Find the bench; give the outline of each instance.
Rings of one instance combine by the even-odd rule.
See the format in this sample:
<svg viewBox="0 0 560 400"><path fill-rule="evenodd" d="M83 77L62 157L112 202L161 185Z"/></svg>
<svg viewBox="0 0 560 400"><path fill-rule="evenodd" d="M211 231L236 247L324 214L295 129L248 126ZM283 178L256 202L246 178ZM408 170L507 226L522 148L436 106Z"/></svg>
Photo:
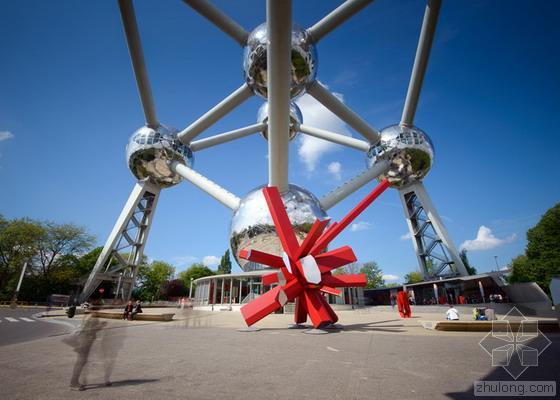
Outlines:
<svg viewBox="0 0 560 400"><path fill-rule="evenodd" d="M488 321L449 321L422 321L421 324L425 329L447 331L461 331L484 332L492 332L493 326L500 331L507 331L507 321L502 320ZM558 322L553 320L531 320L523 324L529 324L529 326L538 326L538 329L543 332L556 332L560 331L560 326ZM509 324L513 332L517 332L521 325L521 321L510 321Z"/></svg>
<svg viewBox="0 0 560 400"><path fill-rule="evenodd" d="M175 314L173 313L165 313L157 314L145 313L141 313L134 316L134 321L161 321L166 322L172 320ZM90 314L94 317L100 318L117 319L123 319L123 312L109 312L97 311L93 311L87 313Z"/></svg>

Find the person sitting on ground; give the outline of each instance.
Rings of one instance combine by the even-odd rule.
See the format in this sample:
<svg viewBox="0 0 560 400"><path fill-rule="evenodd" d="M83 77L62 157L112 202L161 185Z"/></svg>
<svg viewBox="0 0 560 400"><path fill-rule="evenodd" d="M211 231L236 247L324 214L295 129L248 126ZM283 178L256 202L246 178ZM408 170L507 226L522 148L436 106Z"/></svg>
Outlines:
<svg viewBox="0 0 560 400"><path fill-rule="evenodd" d="M473 309L472 316L473 320L478 320L479 315L479 311L477 307L474 307Z"/></svg>
<svg viewBox="0 0 560 400"><path fill-rule="evenodd" d="M130 300L126 305L124 309L123 318L124 319L132 319L132 314L134 310L134 306L132 300Z"/></svg>
<svg viewBox="0 0 560 400"><path fill-rule="evenodd" d="M459 320L459 314L457 309L451 304L450 303L449 308L446 313L446 319L449 320Z"/></svg>
<svg viewBox="0 0 560 400"><path fill-rule="evenodd" d="M137 300L136 304L135 304L131 315L131 319L133 319L135 315L139 313L143 313L143 311L141 307L141 303L140 300Z"/></svg>

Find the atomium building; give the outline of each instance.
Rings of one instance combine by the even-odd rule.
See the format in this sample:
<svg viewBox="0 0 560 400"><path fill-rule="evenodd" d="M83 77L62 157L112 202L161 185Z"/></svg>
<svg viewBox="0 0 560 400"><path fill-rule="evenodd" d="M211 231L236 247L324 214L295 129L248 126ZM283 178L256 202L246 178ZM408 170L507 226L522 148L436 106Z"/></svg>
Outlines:
<svg viewBox="0 0 560 400"><path fill-rule="evenodd" d="M161 190L186 181L200 189L232 211L229 241L232 253L244 272L235 275L204 278L198 281L194 297L200 305L239 304L270 289L261 283L262 265L241 259L238 251L251 248L280 256L279 240L260 188L267 185L278 188L297 240L302 241L316 219L325 219L329 210L351 194L374 181L387 179L399 193L420 270L426 279L462 276L467 272L423 184L434 162L434 147L427 133L413 124L435 31L441 0L428 0L424 16L415 59L400 121L379 131L348 107L317 79L320 75L317 46L322 39L369 4L373 0L348 0L310 27L303 28L292 22L292 1L266 0L267 20L249 32L206 0L183 0L194 11L210 21L238 44L243 55L243 72L239 87L182 130L167 127L158 120L145 63L132 0L119 0L120 12L146 123L132 135L126 149L126 160L136 182L83 290L82 298L87 299L104 280L115 281L115 296L124 299L130 298ZM350 148L366 161L364 171L322 197L288 181L288 151L290 143L297 135L309 135ZM257 189L240 198L194 169L194 155L199 151L258 133L268 142L268 183L256 182ZM348 125L360 139L307 125L293 100L305 93L313 97ZM262 97L263 103L248 125L215 135L200 137L219 120L252 96ZM332 302L355 304L359 296L355 291L347 290L341 300Z"/></svg>

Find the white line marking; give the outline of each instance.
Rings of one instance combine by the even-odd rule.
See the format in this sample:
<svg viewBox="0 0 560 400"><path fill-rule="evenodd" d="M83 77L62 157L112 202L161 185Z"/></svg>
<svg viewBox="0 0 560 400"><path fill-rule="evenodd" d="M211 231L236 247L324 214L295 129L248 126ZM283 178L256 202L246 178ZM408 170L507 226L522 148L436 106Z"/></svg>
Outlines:
<svg viewBox="0 0 560 400"><path fill-rule="evenodd" d="M35 320L25 317L20 317L20 319L25 321L28 322L35 322Z"/></svg>
<svg viewBox="0 0 560 400"><path fill-rule="evenodd" d="M20 321L16 319L11 317L4 317L5 319L11 322L18 322Z"/></svg>
<svg viewBox="0 0 560 400"><path fill-rule="evenodd" d="M339 352L339 350L328 346L326 348L331 351L335 352Z"/></svg>

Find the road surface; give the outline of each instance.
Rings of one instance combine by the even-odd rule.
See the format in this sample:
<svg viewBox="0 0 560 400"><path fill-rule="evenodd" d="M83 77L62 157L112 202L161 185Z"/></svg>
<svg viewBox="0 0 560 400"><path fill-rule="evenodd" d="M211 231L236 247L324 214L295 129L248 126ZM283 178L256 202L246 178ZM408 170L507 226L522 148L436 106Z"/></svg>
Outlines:
<svg viewBox="0 0 560 400"><path fill-rule="evenodd" d="M44 307L38 308L18 308L14 309L7 307L0 307L0 346L4 346L19 343L65 334L73 330L79 323L79 321L60 318L37 318L33 316L46 310Z"/></svg>

